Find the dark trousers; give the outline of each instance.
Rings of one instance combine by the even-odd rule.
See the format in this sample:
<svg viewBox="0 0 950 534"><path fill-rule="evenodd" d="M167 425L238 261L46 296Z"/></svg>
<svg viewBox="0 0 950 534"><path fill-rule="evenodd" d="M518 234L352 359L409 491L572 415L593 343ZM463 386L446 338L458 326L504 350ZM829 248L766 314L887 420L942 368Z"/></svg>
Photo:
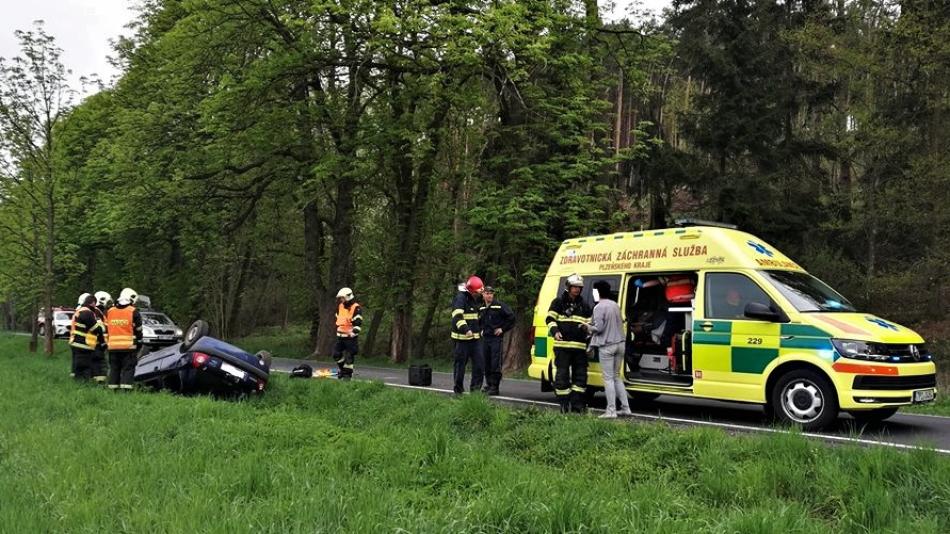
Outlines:
<svg viewBox="0 0 950 534"><path fill-rule="evenodd" d="M483 380L487 383L487 390L497 392L502 376L502 345L503 337L487 336L482 338L481 343L482 345L475 363L473 366L472 381L472 388L473 390L481 387Z"/></svg>
<svg viewBox="0 0 950 534"><path fill-rule="evenodd" d="M571 411L578 412L586 412L586 392L588 376L588 358L585 350L577 348L566 348L554 347L555 356L554 360L555 370L555 392L561 405L561 412Z"/></svg>
<svg viewBox="0 0 950 534"><path fill-rule="evenodd" d="M93 360L94 350L84 349L72 347L73 365L74 379L81 381L88 381L92 379L93 375Z"/></svg>
<svg viewBox="0 0 950 534"><path fill-rule="evenodd" d="M459 394L464 392L464 380L466 367L469 360L473 361L473 368L475 367L479 352L480 345L479 340L456 340L454 350L454 392ZM473 369L473 375L470 390L476 390L475 382L474 369Z"/></svg>
<svg viewBox="0 0 950 534"><path fill-rule="evenodd" d="M107 372L106 351L104 350L98 349L93 351L91 359L91 372L93 381L100 383L106 382L107 378Z"/></svg>
<svg viewBox="0 0 950 534"><path fill-rule="evenodd" d="M132 389L134 372L138 357L138 350L125 351L109 350L109 375L108 384L110 389Z"/></svg>
<svg viewBox="0 0 950 534"><path fill-rule="evenodd" d="M333 352L333 356L339 367L339 377L342 379L348 379L352 377L354 368L355 357L358 353L358 345L357 338L341 337L337 337Z"/></svg>

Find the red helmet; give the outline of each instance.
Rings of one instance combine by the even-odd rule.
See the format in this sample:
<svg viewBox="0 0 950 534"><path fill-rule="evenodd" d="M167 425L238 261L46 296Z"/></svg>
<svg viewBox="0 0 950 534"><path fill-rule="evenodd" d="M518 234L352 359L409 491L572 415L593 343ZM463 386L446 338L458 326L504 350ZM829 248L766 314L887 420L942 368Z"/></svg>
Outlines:
<svg viewBox="0 0 950 534"><path fill-rule="evenodd" d="M472 275L465 284L465 289L471 293L476 293L482 290L484 286L483 281L477 276Z"/></svg>

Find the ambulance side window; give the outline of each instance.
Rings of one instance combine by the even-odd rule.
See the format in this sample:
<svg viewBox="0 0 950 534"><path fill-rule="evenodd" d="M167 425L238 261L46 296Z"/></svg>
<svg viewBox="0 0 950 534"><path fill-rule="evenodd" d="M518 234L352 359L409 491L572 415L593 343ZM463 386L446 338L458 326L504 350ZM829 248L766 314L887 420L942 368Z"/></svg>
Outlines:
<svg viewBox="0 0 950 534"><path fill-rule="evenodd" d="M775 307L774 301L752 280L744 275L736 273L707 273L706 277L705 292L705 311L707 319L725 319L730 320L745 319L744 313L746 305L751 302L755 302Z"/></svg>

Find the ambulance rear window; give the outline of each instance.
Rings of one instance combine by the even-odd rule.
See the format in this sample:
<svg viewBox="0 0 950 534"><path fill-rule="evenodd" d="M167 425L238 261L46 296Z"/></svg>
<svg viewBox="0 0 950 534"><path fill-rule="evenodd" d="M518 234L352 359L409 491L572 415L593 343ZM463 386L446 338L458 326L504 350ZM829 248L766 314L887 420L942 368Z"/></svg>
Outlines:
<svg viewBox="0 0 950 534"><path fill-rule="evenodd" d="M800 312L852 312L856 311L853 305L843 296L816 278L806 273L801 272L768 270L770 271L760 271L766 279L787 298L792 305Z"/></svg>

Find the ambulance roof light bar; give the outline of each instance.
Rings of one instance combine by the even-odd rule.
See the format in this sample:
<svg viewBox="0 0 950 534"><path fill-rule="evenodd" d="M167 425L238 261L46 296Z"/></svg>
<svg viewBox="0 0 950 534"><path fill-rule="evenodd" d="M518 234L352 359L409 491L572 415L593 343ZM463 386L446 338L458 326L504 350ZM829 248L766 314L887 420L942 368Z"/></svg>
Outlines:
<svg viewBox="0 0 950 534"><path fill-rule="evenodd" d="M679 219L674 221L675 227L705 226L732 229L738 229L736 225L714 221L711 221L699 219L685 218L687 219Z"/></svg>

